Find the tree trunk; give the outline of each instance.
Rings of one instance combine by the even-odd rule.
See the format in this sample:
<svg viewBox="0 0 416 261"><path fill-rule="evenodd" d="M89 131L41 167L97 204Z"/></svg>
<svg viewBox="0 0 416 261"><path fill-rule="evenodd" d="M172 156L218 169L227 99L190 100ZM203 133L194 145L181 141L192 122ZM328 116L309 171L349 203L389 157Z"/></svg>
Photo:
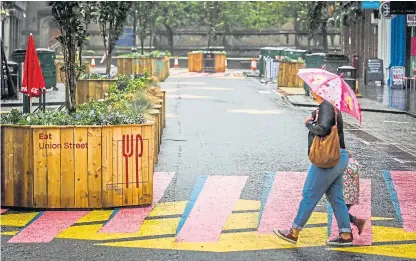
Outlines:
<svg viewBox="0 0 416 261"><path fill-rule="evenodd" d="M168 29L167 32L168 30L168 41L170 52L173 56L174 54L174 38L173 31Z"/></svg>
<svg viewBox="0 0 416 261"><path fill-rule="evenodd" d="M137 16L136 12L134 12L133 17L133 47L136 47L137 41L136 43L137 29Z"/></svg>
<svg viewBox="0 0 416 261"><path fill-rule="evenodd" d="M144 45L145 35L144 33L140 33L140 40L141 50L141 54L144 54Z"/></svg>
<svg viewBox="0 0 416 261"><path fill-rule="evenodd" d="M208 36L208 45L207 49L209 50L211 43L211 34L209 31Z"/></svg>
<svg viewBox="0 0 416 261"><path fill-rule="evenodd" d="M111 70L112 58L112 54L109 50L108 52L106 62L106 74L109 75Z"/></svg>
<svg viewBox="0 0 416 261"><path fill-rule="evenodd" d="M66 78L66 87L68 91L69 98L67 102L67 109L70 114L75 113L76 111L76 93L75 68L72 66L68 66L71 64L75 64L76 50L74 39L71 37L67 37L68 45L66 55L64 55L65 70Z"/></svg>
<svg viewBox="0 0 416 261"><path fill-rule="evenodd" d="M150 52L151 52L153 48L152 49L153 39L153 26L152 21L149 26L150 37L149 42L150 48Z"/></svg>
<svg viewBox="0 0 416 261"><path fill-rule="evenodd" d="M327 23L325 22L323 22L321 26L322 41L324 52L324 53L328 53L328 42L327 35L328 37L327 28Z"/></svg>

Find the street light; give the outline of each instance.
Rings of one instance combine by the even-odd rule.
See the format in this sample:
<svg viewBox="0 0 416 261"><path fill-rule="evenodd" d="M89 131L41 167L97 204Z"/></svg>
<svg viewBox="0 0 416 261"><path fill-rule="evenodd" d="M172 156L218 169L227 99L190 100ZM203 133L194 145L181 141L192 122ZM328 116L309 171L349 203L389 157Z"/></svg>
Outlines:
<svg viewBox="0 0 416 261"><path fill-rule="evenodd" d="M8 9L4 9L2 4L1 8L1 12L0 10L1 14L1 38L4 39L4 23L9 16L9 11Z"/></svg>

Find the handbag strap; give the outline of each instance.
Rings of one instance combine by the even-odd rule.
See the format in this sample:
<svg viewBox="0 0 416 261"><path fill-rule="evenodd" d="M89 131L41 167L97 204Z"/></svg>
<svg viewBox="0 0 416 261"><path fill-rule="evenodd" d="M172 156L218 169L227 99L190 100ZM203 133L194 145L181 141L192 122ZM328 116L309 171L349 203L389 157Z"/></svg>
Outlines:
<svg viewBox="0 0 416 261"><path fill-rule="evenodd" d="M338 121L338 113L336 108L334 106L335 118L335 126L338 127L337 125Z"/></svg>

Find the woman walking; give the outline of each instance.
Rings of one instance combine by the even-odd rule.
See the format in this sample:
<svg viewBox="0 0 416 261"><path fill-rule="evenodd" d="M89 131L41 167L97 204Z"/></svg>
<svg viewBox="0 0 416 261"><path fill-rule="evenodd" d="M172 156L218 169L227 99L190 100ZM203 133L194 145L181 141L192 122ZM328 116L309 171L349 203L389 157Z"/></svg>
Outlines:
<svg viewBox="0 0 416 261"><path fill-rule="evenodd" d="M339 139L335 142L339 142L335 147L341 150L336 152L340 159L335 163L333 167L327 168L318 167L316 164L312 164L307 175L302 194L302 199L298 211L291 228L285 231L274 229L276 235L285 240L295 244L298 239L298 235L309 219L315 207L325 193L333 209L339 228L340 235L337 238L326 241L327 245L338 246L347 246L352 245L353 240L351 230L348 209L343 197L343 173L347 166L349 157L345 145L344 139L342 114L329 102L313 91L312 94L315 101L319 104L319 108L315 111L305 121L305 126L309 129L308 142L308 156L311 152L311 148L316 137L327 137L331 134L331 130L337 132ZM327 149L331 150L334 146L330 145ZM324 153L317 156L321 156L326 154ZM326 160L321 157L320 160Z"/></svg>

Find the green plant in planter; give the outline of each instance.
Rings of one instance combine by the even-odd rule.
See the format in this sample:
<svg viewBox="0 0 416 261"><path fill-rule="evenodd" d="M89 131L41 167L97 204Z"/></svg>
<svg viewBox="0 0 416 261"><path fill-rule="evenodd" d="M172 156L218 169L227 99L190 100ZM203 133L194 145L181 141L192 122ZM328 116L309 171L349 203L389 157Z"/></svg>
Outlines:
<svg viewBox="0 0 416 261"><path fill-rule="evenodd" d="M95 101L79 105L76 113L70 115L66 112L57 110L53 111L39 112L28 114L21 114L17 109L12 110L9 114L1 115L0 120L0 124L27 125L107 125L130 124L142 124L147 122L144 116L151 108L152 105L146 94L150 81L148 77L143 77L132 79L128 76L123 76L118 78L116 83L109 86L109 95L104 101ZM123 84L128 84L124 87L119 87Z"/></svg>

